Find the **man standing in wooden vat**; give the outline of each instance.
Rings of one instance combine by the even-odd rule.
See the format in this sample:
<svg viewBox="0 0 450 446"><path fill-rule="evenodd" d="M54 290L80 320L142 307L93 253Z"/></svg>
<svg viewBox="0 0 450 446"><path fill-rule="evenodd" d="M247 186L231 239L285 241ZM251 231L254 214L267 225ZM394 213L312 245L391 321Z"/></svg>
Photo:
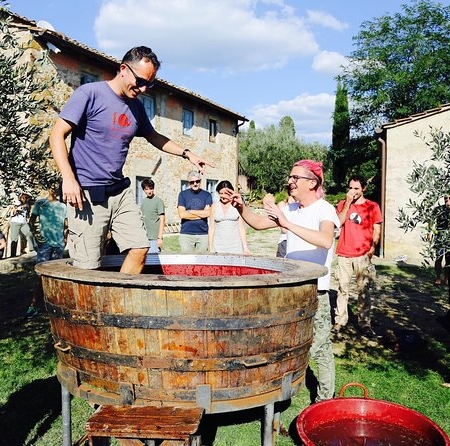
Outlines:
<svg viewBox="0 0 450 446"><path fill-rule="evenodd" d="M74 261L74 266L86 269L94 269L100 266L104 243L109 229L120 251L127 253L120 272L138 274L143 270L149 245L146 231L130 185L130 179L123 176L123 168L132 139L136 136L141 136L158 149L188 159L202 174L206 165L212 165L203 160L188 149L184 149L173 141L157 132L153 127L138 96L153 86L160 62L152 50L144 45L130 49L124 56L115 77L111 80L84 84L75 91L59 115L50 137L50 144L55 161L62 175L62 198L68 205L69 237L68 243L70 255ZM66 139L71 134L71 150L68 154Z"/></svg>

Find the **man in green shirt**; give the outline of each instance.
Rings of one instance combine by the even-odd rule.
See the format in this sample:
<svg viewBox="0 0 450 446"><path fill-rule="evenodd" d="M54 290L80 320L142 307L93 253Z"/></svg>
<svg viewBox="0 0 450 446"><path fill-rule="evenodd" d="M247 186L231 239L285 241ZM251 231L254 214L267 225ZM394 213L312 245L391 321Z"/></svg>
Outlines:
<svg viewBox="0 0 450 446"><path fill-rule="evenodd" d="M149 253L157 253L161 251L165 221L165 209L163 201L154 194L155 185L152 179L147 178L142 181L141 186L146 195L141 204L141 211L143 219L150 245Z"/></svg>

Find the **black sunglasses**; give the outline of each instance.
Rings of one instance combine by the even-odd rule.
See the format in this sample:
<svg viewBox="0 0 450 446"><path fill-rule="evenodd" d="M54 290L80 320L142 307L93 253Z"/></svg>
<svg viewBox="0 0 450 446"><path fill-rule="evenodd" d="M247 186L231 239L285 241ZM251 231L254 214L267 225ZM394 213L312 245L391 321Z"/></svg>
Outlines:
<svg viewBox="0 0 450 446"><path fill-rule="evenodd" d="M125 66L130 70L133 75L135 79L135 84L137 88L140 88L145 87L148 89L152 88L154 85L155 84L154 81L149 81L136 75L136 74L133 70L128 64L124 63Z"/></svg>
<svg viewBox="0 0 450 446"><path fill-rule="evenodd" d="M189 181L190 186L191 185L196 184L200 184L201 182L201 180L192 180L194 181Z"/></svg>
<svg viewBox="0 0 450 446"><path fill-rule="evenodd" d="M316 180L315 178L303 176L295 175L290 175L287 177L287 181L291 180L292 179L294 183L298 183L296 182L300 179L311 180Z"/></svg>

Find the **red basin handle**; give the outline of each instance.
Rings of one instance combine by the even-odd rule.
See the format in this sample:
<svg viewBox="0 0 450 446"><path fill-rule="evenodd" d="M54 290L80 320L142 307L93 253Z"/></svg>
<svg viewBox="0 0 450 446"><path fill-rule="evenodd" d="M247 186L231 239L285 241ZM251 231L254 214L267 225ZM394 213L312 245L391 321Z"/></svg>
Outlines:
<svg viewBox="0 0 450 446"><path fill-rule="evenodd" d="M363 396L364 398L368 398L368 392L367 388L363 385L359 383L355 382L352 382L348 383L343 386L342 387L339 392L339 398L345 397L344 396L344 394L347 389L348 388L354 386L359 387L362 389L363 389L364 394Z"/></svg>

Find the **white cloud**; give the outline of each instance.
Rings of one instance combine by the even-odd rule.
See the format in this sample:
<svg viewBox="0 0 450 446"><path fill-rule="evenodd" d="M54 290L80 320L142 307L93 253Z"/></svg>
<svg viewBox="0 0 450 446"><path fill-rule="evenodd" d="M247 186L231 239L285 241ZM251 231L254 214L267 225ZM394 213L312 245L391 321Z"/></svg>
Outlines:
<svg viewBox="0 0 450 446"><path fill-rule="evenodd" d="M216 2L192 0L105 0L95 23L95 30L100 49L119 58L131 47L139 45L149 45L163 60L163 64L201 71L213 71L223 74L257 71L283 67L290 61L312 55L318 50L318 45L313 35L303 20L295 15L292 8L281 1L253 0L221 0Z"/></svg>
<svg viewBox="0 0 450 446"><path fill-rule="evenodd" d="M312 67L315 71L335 76L341 73L342 69L341 67L347 63L347 58L339 53L330 51L322 51L315 56L313 62Z"/></svg>
<svg viewBox="0 0 450 446"><path fill-rule="evenodd" d="M259 104L253 107L249 115L255 123L257 127L262 128L271 125L278 125L281 118L285 116L289 116L293 119L295 124L297 137L306 141L317 141L328 145L331 143L332 121L331 117L334 109L335 96L327 93L322 93L315 95L304 93L292 99L279 101L278 103L269 105L265 104Z"/></svg>
<svg viewBox="0 0 450 446"><path fill-rule="evenodd" d="M214 101L226 104L230 109L248 110L246 116L255 121L259 127L275 124L284 116L291 116L295 123L298 137L308 141L317 141L330 145L334 94L315 94L303 93L292 99L286 100L268 99L274 104L250 106L257 101L262 103L269 87L272 98L288 97L291 91L299 92L299 78L305 78L312 60L313 75L321 72L321 83L316 91L326 91L325 83L336 74L339 66L346 59L337 52L320 51L313 29L319 26L340 31L348 27L330 15L319 11L306 11L292 0L223 0L215 2L192 0L104 0L95 24L95 31L100 50L119 58L130 48L137 45L149 45L163 61L164 73L171 73L175 83L196 91ZM231 75L235 76L222 82L220 78Z"/></svg>
<svg viewBox="0 0 450 446"><path fill-rule="evenodd" d="M316 24L324 26L322 27L330 28L337 31L342 31L348 28L348 24L340 21L331 15L327 13L322 11L312 10L307 10L308 21L312 24Z"/></svg>

